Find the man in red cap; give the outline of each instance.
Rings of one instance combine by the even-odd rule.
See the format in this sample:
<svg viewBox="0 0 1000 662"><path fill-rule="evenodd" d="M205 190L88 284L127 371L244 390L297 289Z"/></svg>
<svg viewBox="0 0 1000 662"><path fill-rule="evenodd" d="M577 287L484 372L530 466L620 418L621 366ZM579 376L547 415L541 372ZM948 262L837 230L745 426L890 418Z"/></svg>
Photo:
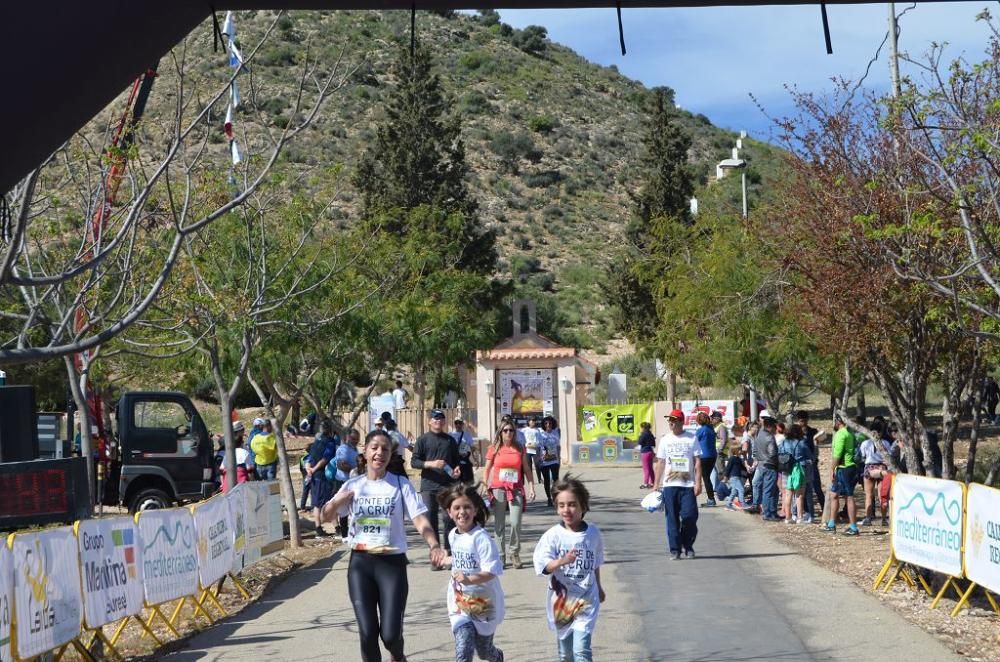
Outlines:
<svg viewBox="0 0 1000 662"><path fill-rule="evenodd" d="M654 489L662 489L662 497L666 518L666 530L669 552L673 560L680 560L682 553L689 558L696 557L693 546L697 535L698 506L696 497L700 494L702 481L700 457L701 451L694 435L684 429L684 413L679 409L674 409L667 416L671 430L659 440L656 452L657 460L655 474Z"/></svg>

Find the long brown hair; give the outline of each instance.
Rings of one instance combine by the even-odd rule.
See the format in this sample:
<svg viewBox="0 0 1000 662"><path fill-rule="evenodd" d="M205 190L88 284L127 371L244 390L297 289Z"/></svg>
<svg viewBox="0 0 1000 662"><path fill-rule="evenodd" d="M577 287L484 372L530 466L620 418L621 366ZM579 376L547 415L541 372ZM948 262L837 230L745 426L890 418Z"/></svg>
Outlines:
<svg viewBox="0 0 1000 662"><path fill-rule="evenodd" d="M502 419L501 425L497 429L494 441L492 445L494 453L498 452L503 445L502 430L509 425L512 430L512 445L518 447L516 436L517 429L516 426L512 420L508 420Z"/></svg>

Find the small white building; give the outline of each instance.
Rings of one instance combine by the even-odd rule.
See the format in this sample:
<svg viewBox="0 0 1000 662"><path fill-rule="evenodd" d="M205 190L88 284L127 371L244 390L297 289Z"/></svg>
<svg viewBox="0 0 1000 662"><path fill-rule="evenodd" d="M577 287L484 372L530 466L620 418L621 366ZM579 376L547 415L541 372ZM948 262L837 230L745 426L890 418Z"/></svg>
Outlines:
<svg viewBox="0 0 1000 662"><path fill-rule="evenodd" d="M567 462L570 456L570 444L578 442L577 407L589 403L591 390L601 377L598 367L578 354L577 349L561 346L537 332L535 303L527 300L518 300L513 303L513 334L509 339L489 350L477 352L474 382L469 384L468 393L475 393L477 416L477 437L490 440L494 438L500 418L508 413L521 425L528 417L551 415L557 420L561 433L562 461Z"/></svg>

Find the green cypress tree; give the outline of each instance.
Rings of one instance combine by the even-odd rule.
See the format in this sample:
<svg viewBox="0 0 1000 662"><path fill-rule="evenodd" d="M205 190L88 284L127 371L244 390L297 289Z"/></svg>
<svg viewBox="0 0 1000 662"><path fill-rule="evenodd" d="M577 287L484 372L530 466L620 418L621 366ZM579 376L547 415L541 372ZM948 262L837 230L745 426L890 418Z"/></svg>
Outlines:
<svg viewBox="0 0 1000 662"><path fill-rule="evenodd" d="M628 241L608 270L603 292L612 305L617 326L631 342L641 347L649 344L655 334L657 322L657 300L667 292L662 278L673 256L676 244L675 231L691 224L689 201L694 191L694 176L687 160L692 138L679 126L673 107L673 91L663 86L652 90L647 117L644 124L643 149L640 161L643 181L635 200L635 210L625 230Z"/></svg>
<svg viewBox="0 0 1000 662"><path fill-rule="evenodd" d="M363 154L353 180L362 197L362 213L365 220L377 219L384 230L399 235L407 232L407 213L421 206L426 206L449 215L460 213L465 222L454 228L455 238L465 246L458 267L484 274L493 273L496 261L495 233L482 227L478 217L478 207L465 185L469 170L461 137L459 116L451 112L452 101L443 89L439 76L433 72L433 63L429 50L418 41L411 54L410 45L401 43L393 69L395 84L386 103L384 121L378 126L374 145Z"/></svg>

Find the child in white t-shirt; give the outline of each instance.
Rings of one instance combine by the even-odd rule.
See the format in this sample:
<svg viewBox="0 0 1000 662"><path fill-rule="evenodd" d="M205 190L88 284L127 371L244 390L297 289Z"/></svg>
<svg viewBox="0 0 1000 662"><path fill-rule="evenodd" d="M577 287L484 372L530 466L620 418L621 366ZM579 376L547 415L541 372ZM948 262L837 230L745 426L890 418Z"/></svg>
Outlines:
<svg viewBox="0 0 1000 662"><path fill-rule="evenodd" d="M438 495L438 501L456 525L449 534L451 554L443 563L452 565L452 572L447 591L447 605L455 642L457 662L472 662L474 651L482 661L503 662L504 654L493 642L495 632L505 613L504 594L498 578L504 571L496 543L483 527L490 512L474 486L463 483L457 483Z"/></svg>
<svg viewBox="0 0 1000 662"><path fill-rule="evenodd" d="M561 523L549 529L541 538L535 547L533 560L536 574L548 577L547 614L550 628L557 632L558 662L592 661L591 641L601 603L606 599L600 576L600 567L604 562L603 542L600 531L595 525L586 523L583 518L589 510L589 492L580 480L566 476L553 487L553 496Z"/></svg>

